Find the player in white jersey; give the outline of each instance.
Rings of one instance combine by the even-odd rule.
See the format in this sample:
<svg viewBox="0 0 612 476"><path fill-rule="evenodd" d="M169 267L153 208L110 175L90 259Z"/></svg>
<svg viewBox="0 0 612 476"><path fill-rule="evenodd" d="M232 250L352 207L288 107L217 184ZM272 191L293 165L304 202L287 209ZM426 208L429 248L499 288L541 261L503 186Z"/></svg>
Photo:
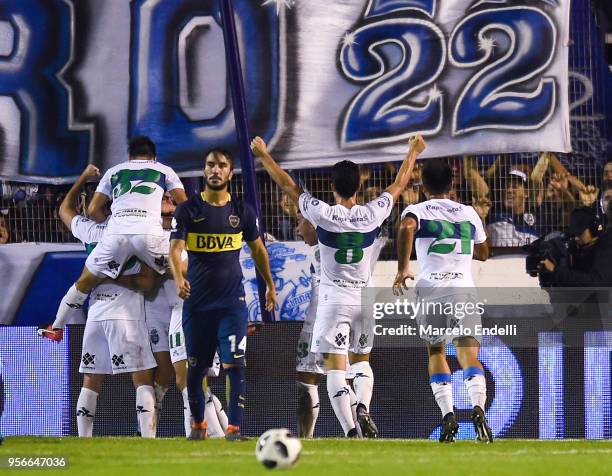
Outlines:
<svg viewBox="0 0 612 476"><path fill-rule="evenodd" d="M163 400L170 384L173 379L173 370L168 343L170 319L172 307L170 300L175 284L164 279L163 285L157 288L154 293L145 297L144 306L145 317L150 343L157 365L154 376L154 385L156 401L156 418L158 423L161 413ZM162 225L165 241L169 242L171 223L175 207L170 194L167 192L163 194L161 207ZM168 274L163 277L167 278Z"/></svg>
<svg viewBox="0 0 612 476"><path fill-rule="evenodd" d="M479 323L483 308L478 306L471 270L472 258L484 261L488 256L486 237L481 219L473 208L450 200L448 195L452 185L452 170L446 162L436 159L427 161L422 170L422 178L427 201L409 206L403 211L398 237L398 271L393 286L394 294L401 294L406 287L406 280L415 278L409 270L409 262L414 239L420 271L416 283L416 295L419 302L428 306L417 315L420 335L427 343L429 362L428 366L432 391L443 416L441 429L440 442L454 442L458 427L453 409L451 372L445 357L445 344L451 340L453 330L470 329L471 336L466 332L452 340L457 350L457 358L463 370L466 388L473 407L472 418L478 441L490 443L493 438L484 413L486 398L486 385L484 369L478 359L480 344L473 332ZM451 308L458 311L449 313L440 310ZM471 308L474 312L462 312Z"/></svg>
<svg viewBox="0 0 612 476"><path fill-rule="evenodd" d="M79 371L84 374L83 383L77 403L77 424L79 437L92 437L98 394L100 393L105 375L131 373L136 392L136 408L143 437L154 437L155 403L153 384L153 371L156 365L148 340L147 328L144 319L144 296L136 290L150 291L156 284L156 274L149 268L141 272L141 262L132 258L124 266L123 274L114 282L105 282L94 288L90 295L88 316L85 327L81 361ZM97 167L89 165L67 194L60 207L60 217L76 238L85 244L89 252L102 240L106 230L106 223L99 224L77 213L77 198L79 190L89 178L99 175Z"/></svg>
<svg viewBox="0 0 612 476"><path fill-rule="evenodd" d="M108 220L107 229L101 241L87 259L81 276L62 299L52 329L62 329L72 313L81 308L88 294L107 277L116 279L130 258L134 255L142 262L162 275L167 267L168 241L164 236L161 221L161 203L164 192L168 190L177 204L186 200L185 191L177 175L171 168L157 162L155 144L146 137L135 137L130 140L128 150L129 160L111 168L104 174L88 208L88 214L94 221L101 223L107 220L106 205L110 200L112 216Z"/></svg>
<svg viewBox="0 0 612 476"><path fill-rule="evenodd" d="M318 387L320 376L324 374L323 354L311 352L313 330L318 302L319 286L321 271L320 255L316 231L312 224L305 219L298 210L297 219L296 235L302 238L306 244L312 247L312 258L310 267L311 277L311 295L303 325L298 341L296 356L296 379L298 394L297 414L298 430L298 437L313 438L320 405ZM354 375L354 372L347 371L348 388L351 400L351 408L354 422L358 424L357 411L358 400L349 382L356 378L369 378L363 374ZM379 236L374 243L375 250L372 258L371 267L373 271L379 255L387 241L386 237Z"/></svg>
<svg viewBox="0 0 612 476"><path fill-rule="evenodd" d="M394 181L379 197L364 205L357 205L357 194L360 184L360 175L357 165L349 161L338 162L333 168L333 190L337 204L331 206L303 191L283 169L272 159L263 140L257 136L250 145L270 176L293 201L299 204L299 208L304 217L316 227L321 259L321 276L317 314L313 331L312 352L323 352L327 379L327 388L332 407L347 437L354 437L358 435L352 418L349 393L346 380L346 354L348 350L351 368L367 377L355 382L355 392L359 402L357 411L360 425L364 436L376 436L377 430L369 415L369 408L373 387L373 373L368 359L372 348L374 322L372 316L367 316L361 310L361 290L372 283L370 263L373 252L373 244L383 222L390 215L394 203L407 184L418 155L426 147L423 139L418 136L411 139L409 152Z"/></svg>

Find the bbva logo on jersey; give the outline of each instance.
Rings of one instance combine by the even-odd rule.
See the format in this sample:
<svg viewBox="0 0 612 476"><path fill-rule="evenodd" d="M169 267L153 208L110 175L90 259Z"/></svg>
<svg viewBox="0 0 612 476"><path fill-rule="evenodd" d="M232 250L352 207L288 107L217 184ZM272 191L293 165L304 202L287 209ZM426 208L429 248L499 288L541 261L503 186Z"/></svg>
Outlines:
<svg viewBox="0 0 612 476"><path fill-rule="evenodd" d="M205 234L189 233L187 237L187 248L189 251L210 252L215 252L240 250L242 243L242 232L232 234Z"/></svg>

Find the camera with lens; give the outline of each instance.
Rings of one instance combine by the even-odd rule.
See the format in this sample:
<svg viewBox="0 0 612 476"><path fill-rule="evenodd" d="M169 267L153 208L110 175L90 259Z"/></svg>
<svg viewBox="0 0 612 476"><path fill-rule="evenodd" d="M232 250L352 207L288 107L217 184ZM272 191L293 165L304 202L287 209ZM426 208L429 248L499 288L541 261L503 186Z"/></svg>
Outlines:
<svg viewBox="0 0 612 476"><path fill-rule="evenodd" d="M557 265L568 263L571 255L577 251L575 239L560 232L553 232L523 247L528 254L526 258L526 272L533 277L538 276L541 287L548 287L553 286L552 273L548 272L542 265L542 261L549 259Z"/></svg>

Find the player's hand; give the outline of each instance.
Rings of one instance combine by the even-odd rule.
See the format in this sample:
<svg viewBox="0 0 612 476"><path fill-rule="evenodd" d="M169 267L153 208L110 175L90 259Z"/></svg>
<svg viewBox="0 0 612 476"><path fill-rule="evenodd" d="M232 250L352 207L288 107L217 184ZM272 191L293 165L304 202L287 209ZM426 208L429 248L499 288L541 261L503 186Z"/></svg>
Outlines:
<svg viewBox="0 0 612 476"><path fill-rule="evenodd" d="M422 136L420 135L414 135L416 136L412 136L409 140L409 149L410 151L414 151L418 154L422 153L425 149L426 148L426 144Z"/></svg>
<svg viewBox="0 0 612 476"><path fill-rule="evenodd" d="M51 324L48 326L42 326L37 330L37 334L41 337L49 339L55 342L61 342L63 338L63 329L58 329L60 328L53 329Z"/></svg>
<svg viewBox="0 0 612 476"><path fill-rule="evenodd" d="M89 164L84 170L81 175L86 178L92 178L100 176L100 171L97 167L92 164Z"/></svg>
<svg viewBox="0 0 612 476"><path fill-rule="evenodd" d="M414 280L414 274L408 271L401 271L397 273L397 274L394 280L393 287L393 294L397 296L402 295L404 290L408 290L408 288L405 281L409 279Z"/></svg>
<svg viewBox="0 0 612 476"><path fill-rule="evenodd" d="M183 278L182 280L176 281L176 288L177 294L181 299L185 300L189 298L191 294L191 289L189 281Z"/></svg>
<svg viewBox="0 0 612 476"><path fill-rule="evenodd" d="M261 137L257 136L252 140L251 145L251 149L255 155L260 156L262 156L268 154L267 144L265 142Z"/></svg>
<svg viewBox="0 0 612 476"><path fill-rule="evenodd" d="M268 286L266 290L265 299L266 297L266 309L268 312L272 312L274 310L277 297L275 288L273 287Z"/></svg>

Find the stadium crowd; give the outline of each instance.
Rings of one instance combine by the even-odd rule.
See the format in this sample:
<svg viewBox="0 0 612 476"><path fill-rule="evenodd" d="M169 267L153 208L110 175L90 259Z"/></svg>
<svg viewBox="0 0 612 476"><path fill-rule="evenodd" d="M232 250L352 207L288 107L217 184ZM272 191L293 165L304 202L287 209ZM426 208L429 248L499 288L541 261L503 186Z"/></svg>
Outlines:
<svg viewBox="0 0 612 476"><path fill-rule="evenodd" d="M585 166L571 170L555 153L543 153L538 157L522 159L508 156L500 156L491 161L485 158L455 157L447 159L453 171L453 186L450 198L474 207L485 224L490 246L494 248L514 248L523 246L553 231L563 231L568 225L571 211L580 206L593 207L606 225L607 204L612 196L612 162ZM65 185L41 185L7 182L0 182L0 244L26 242L73 242L74 238L62 226L58 213L59 207L69 187ZM297 208L279 188L275 186L265 174L259 173L258 182L267 235L281 241L292 241L298 239L295 233ZM421 177L422 161L415 167L409 183L384 226L389 241L382 254L381 259L395 259L395 238L400 211L409 205L425 201ZM392 179L397 169L395 162L360 166L361 187L357 196L362 204L379 195ZM331 201L330 183L326 170L300 170L293 172L309 191ZM88 184L79 196L79 211L89 201L95 188L94 184ZM234 178L233 193L242 196L241 175Z"/></svg>

